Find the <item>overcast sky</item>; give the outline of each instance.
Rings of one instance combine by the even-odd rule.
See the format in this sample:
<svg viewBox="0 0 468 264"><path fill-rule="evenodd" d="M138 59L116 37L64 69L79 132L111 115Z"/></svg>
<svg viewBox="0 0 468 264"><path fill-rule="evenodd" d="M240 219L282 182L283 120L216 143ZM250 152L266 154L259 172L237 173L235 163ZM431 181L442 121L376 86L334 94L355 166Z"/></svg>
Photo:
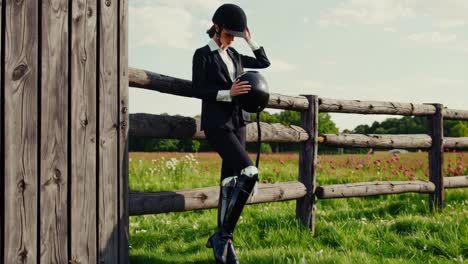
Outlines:
<svg viewBox="0 0 468 264"><path fill-rule="evenodd" d="M288 95L313 94L326 98L389 101L420 103L441 103L451 108L468 110L468 0L325 0L320 1L300 0L289 1L249 0L221 1L217 0L130 0L129 25L129 65L171 76L191 80L192 60L193 52L208 43L209 39L205 32L212 24L211 19L216 8L224 3L234 3L242 7L247 14L249 27L256 42L264 47L272 66L259 71L266 77L270 87L270 92ZM181 97L136 89L130 89L130 112L164 113L193 116L201 112L201 100ZM360 124L371 124L375 121L382 121L390 115L374 115L337 114L331 113L332 119L340 130L354 128ZM233 47L243 54L254 56L244 39L236 38ZM281 110L265 109L272 114Z"/></svg>

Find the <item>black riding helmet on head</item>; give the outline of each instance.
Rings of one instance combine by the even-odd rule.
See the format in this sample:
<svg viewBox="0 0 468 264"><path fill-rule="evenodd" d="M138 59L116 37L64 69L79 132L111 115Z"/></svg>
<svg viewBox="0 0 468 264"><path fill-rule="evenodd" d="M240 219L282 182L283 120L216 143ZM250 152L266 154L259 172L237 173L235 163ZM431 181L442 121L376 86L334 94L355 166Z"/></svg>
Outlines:
<svg viewBox="0 0 468 264"><path fill-rule="evenodd" d="M213 16L212 21L213 23L223 27L226 32L234 36L243 38L246 36L247 20L246 14L244 12L240 7L234 4L223 4L216 10Z"/></svg>

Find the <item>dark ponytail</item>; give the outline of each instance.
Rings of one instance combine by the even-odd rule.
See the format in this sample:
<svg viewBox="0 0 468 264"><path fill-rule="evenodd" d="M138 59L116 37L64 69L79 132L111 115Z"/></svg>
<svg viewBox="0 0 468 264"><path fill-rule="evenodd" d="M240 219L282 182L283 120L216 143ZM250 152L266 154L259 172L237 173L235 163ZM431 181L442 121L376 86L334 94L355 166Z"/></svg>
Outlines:
<svg viewBox="0 0 468 264"><path fill-rule="evenodd" d="M215 25L212 25L211 28L206 31L206 33L210 36L208 37L213 38L214 35L218 33L216 33L216 29ZM220 28L220 32L222 30L221 26Z"/></svg>

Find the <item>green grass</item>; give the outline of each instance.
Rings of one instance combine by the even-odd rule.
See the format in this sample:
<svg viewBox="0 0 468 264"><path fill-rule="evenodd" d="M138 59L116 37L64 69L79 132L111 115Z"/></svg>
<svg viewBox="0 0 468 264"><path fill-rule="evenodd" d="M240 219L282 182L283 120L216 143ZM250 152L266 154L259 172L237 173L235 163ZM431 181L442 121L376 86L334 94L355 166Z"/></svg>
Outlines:
<svg viewBox="0 0 468 264"><path fill-rule="evenodd" d="M315 235L297 223L295 217L295 201L258 204L246 206L234 234L236 250L242 263L465 263L468 258L468 189L448 189L446 193L446 207L443 212L428 212L427 194L412 194L386 195L358 198L319 200L317 204ZM214 263L212 249L205 247L206 239L216 230L216 209L130 217L130 250L131 263ZM147 191L176 190L219 185L220 160L217 154L197 154L192 158L183 153L163 153L153 154L131 153L130 174L130 189ZM334 171L326 167L318 173L318 185L373 180L405 180L405 174L391 174L391 168L384 169L369 165L357 171L346 156L325 156L320 158L323 165L332 160L338 166ZM260 164L260 179L270 182L297 180L298 156L291 154L278 155L263 155ZM401 156L395 166L420 164L413 167L417 179L425 179L424 172L427 157L426 153L413 153ZM177 164L167 166L161 157L178 159ZM392 158L386 154L372 156L371 160ZM370 156L356 155L360 161Z"/></svg>

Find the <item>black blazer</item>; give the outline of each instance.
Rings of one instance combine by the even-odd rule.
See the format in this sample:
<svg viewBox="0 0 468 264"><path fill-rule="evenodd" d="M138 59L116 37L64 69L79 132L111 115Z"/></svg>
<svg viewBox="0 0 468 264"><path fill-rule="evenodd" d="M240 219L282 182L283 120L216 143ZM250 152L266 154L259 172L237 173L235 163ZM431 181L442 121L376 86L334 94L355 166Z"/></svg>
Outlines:
<svg viewBox="0 0 468 264"><path fill-rule="evenodd" d="M218 51L210 51L209 44L197 49L193 55L192 76L192 81L193 97L202 99L201 124L200 130L207 128L216 128L223 127L233 130L239 127L245 126L245 121L250 121L249 113L241 109L236 97L232 97L232 102L218 101L216 99L219 90L230 90L233 82L230 78L228 70ZM267 68L270 64L263 47L254 51L255 57L239 54L234 48L230 47L226 51L232 59L236 70L236 77L244 72L244 68Z"/></svg>

